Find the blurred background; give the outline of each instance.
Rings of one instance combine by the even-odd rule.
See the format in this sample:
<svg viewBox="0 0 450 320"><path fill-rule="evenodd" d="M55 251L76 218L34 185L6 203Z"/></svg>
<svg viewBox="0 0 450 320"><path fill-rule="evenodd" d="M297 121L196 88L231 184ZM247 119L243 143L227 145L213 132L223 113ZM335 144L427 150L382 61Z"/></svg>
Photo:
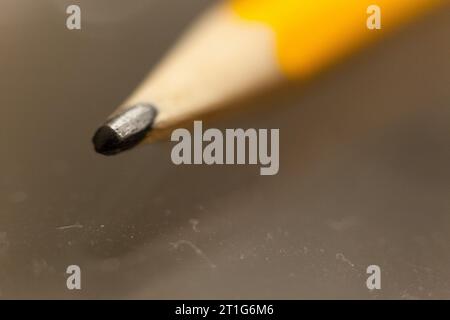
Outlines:
<svg viewBox="0 0 450 320"><path fill-rule="evenodd" d="M448 6L394 34L308 83L298 83L263 94L242 104L242 112L207 122L207 126L222 128L280 128L280 172L274 176L259 176L259 166L174 166L170 160L170 143L151 144L115 157L96 155L90 142L94 130L118 106L158 61L192 19L212 2L204 0L88 0L0 0L0 97L1 111L0 142L3 148L0 159L0 298L120 298L255 299L352 298L375 299L450 298L450 11ZM82 7L82 31L67 31L65 10L72 3ZM82 291L66 289L66 267L74 263L82 267ZM373 263L382 267L382 290L368 291L366 268Z"/></svg>

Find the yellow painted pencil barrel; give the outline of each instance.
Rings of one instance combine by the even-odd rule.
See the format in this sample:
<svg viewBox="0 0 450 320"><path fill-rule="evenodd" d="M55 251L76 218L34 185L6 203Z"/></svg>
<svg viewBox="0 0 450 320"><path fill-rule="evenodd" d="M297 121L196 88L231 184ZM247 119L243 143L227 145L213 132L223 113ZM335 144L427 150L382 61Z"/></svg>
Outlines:
<svg viewBox="0 0 450 320"><path fill-rule="evenodd" d="M229 3L232 11L241 18L248 21L257 21L274 31L276 57L281 70L288 77L298 77L313 73L346 54L380 36L380 34L391 30L409 19L438 5L442 1L434 0L280 0L234 0ZM380 10L380 19L382 27L378 30L369 29L366 22L375 4Z"/></svg>

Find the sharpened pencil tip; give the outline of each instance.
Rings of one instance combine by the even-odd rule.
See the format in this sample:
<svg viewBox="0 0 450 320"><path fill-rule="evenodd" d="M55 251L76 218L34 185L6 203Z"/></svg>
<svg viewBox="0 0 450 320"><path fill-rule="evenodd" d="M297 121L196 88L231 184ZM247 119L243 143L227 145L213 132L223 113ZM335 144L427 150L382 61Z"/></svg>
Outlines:
<svg viewBox="0 0 450 320"><path fill-rule="evenodd" d="M157 112L155 107L149 104L138 104L127 109L109 120L96 131L92 140L96 151L104 155L113 155L131 148L138 144L142 140L143 140L152 127L153 122L156 116Z"/></svg>

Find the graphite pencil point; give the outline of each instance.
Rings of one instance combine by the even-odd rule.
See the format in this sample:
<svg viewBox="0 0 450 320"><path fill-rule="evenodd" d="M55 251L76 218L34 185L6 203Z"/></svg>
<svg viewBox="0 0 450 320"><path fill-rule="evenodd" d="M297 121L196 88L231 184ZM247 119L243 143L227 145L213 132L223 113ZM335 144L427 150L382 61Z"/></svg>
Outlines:
<svg viewBox="0 0 450 320"><path fill-rule="evenodd" d="M157 114L156 108L149 104L142 103L129 108L109 120L99 128L97 130L92 139L96 152L106 155L113 155L131 148L138 144L141 140L145 138L148 132L151 130L153 122Z"/></svg>

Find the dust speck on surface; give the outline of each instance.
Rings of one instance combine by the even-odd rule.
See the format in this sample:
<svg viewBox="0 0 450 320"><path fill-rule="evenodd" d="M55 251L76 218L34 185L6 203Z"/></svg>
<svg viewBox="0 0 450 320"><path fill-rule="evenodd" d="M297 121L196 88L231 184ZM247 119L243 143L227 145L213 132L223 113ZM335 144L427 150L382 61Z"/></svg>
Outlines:
<svg viewBox="0 0 450 320"><path fill-rule="evenodd" d="M199 228L198 230L199 220L195 219L190 219L189 222L191 224L193 231L198 233L199 232L200 232Z"/></svg>
<svg viewBox="0 0 450 320"><path fill-rule="evenodd" d="M168 243L175 249L179 249L180 246L185 245L191 248L196 254L207 262L209 266L213 269L217 267L203 251L193 243L191 241L185 240L179 240L177 241L172 243Z"/></svg>
<svg viewBox="0 0 450 320"><path fill-rule="evenodd" d="M22 191L18 191L13 193L9 196L11 202L16 203L20 203L24 202L28 199L28 195L26 192Z"/></svg>
<svg viewBox="0 0 450 320"><path fill-rule="evenodd" d="M47 261L44 259L33 259L31 265L32 263L32 271L35 276L39 276L45 273L53 272L54 271L53 267L49 265Z"/></svg>

